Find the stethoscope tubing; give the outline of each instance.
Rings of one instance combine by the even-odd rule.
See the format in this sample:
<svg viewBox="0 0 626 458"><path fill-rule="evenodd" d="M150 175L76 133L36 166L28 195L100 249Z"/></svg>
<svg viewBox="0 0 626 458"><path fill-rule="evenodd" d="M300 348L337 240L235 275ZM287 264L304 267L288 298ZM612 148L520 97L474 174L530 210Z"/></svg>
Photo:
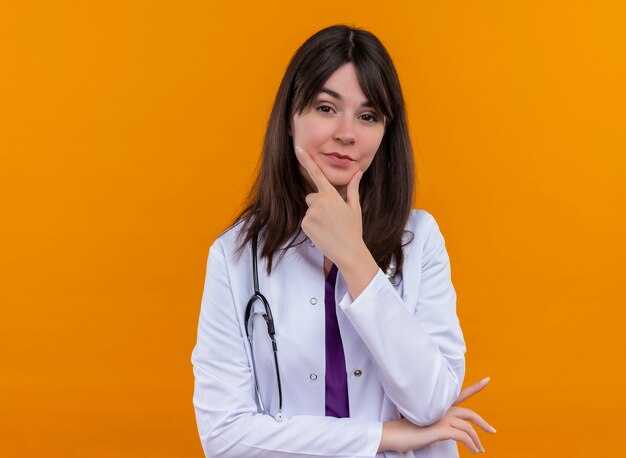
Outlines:
<svg viewBox="0 0 626 458"><path fill-rule="evenodd" d="M275 336L275 326L271 308L268 301L259 289L257 254L257 236L256 233L252 240L252 261L254 292L253 296L248 301L245 312L244 324L247 338L250 345L254 383L256 396L261 412L271 415L265 408L262 399L258 382L252 339L254 328L254 319L252 322L252 329L249 328L249 324L253 306L255 301L260 300L263 304L265 311L264 317L267 325L268 332L272 345L275 369L277 380L279 403L278 411L274 418L278 421L282 421L283 417L282 410L283 404L282 387L277 352L277 344ZM386 275L394 286L399 284L400 280L395 280L396 266L391 263L386 271Z"/></svg>
<svg viewBox="0 0 626 458"><path fill-rule="evenodd" d="M253 305L255 301L260 300L263 304L265 311L264 317L268 328L268 333L272 343L273 355L278 387L279 405L278 412L274 417L277 421L281 421L283 417L282 412L283 397L282 396L282 387L277 352L277 344L275 336L275 330L274 321L270 306L268 301L259 290L257 255L257 235L254 235L252 242L253 277L254 287L254 293L248 302L246 307L244 324L246 332L246 336L249 341L254 375L255 390L261 411L268 414L263 404L258 381L252 341L253 329L249 333L249 322ZM252 321L252 329L254 326L254 321Z"/></svg>

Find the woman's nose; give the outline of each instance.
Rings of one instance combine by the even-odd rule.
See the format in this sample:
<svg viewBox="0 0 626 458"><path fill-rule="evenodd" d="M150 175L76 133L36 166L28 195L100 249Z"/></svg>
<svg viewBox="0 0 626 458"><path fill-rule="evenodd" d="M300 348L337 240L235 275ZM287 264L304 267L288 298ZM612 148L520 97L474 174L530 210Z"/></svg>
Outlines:
<svg viewBox="0 0 626 458"><path fill-rule="evenodd" d="M333 137L334 139L343 143L348 144L354 143L355 139L355 135L354 128L352 121L350 117L344 116L340 116L338 119L336 128Z"/></svg>

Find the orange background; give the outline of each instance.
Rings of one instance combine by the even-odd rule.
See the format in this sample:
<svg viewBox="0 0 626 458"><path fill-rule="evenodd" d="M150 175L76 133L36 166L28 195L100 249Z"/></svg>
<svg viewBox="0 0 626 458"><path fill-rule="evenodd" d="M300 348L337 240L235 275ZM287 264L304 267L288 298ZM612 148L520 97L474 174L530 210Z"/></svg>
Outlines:
<svg viewBox="0 0 626 458"><path fill-rule="evenodd" d="M190 355L194 345L208 247L237 210L253 175L274 94L291 54L312 33L334 23L348 23L369 29L380 37L392 55L403 83L417 160L419 192L415 205L434 214L446 239L468 352L466 384L491 375L489 388L467 402L498 429L497 435L480 434L488 455L502 457L621 456L625 377L626 172L625 8L622 2L375 2L363 0L346 2L282 3L114 1L2 2L0 9L0 181L2 223L0 227L0 457L201 457L191 400L193 383Z"/></svg>

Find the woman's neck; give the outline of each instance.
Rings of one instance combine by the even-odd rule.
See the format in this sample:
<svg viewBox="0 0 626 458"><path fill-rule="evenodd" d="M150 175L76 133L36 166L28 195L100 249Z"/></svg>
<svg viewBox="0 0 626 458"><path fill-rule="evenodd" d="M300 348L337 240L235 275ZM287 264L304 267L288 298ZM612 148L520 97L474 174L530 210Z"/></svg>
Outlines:
<svg viewBox="0 0 626 458"><path fill-rule="evenodd" d="M326 257L324 257L324 273L325 278L329 276L328 275L333 264L331 260Z"/></svg>

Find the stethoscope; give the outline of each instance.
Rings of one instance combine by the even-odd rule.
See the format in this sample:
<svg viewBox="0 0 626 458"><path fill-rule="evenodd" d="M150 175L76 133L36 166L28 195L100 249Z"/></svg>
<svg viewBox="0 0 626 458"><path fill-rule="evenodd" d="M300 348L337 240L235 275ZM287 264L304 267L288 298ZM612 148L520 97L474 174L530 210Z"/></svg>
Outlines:
<svg viewBox="0 0 626 458"><path fill-rule="evenodd" d="M265 297L259 290L257 255L257 236L255 235L252 240L252 263L253 273L254 293L248 302L246 307L244 324L246 332L246 336L250 345L254 383L257 401L261 412L271 416L268 410L265 409L262 399L259 387L252 340L254 325L254 320L250 320L252 309L255 301L260 300L264 306L265 312L263 316L266 322L268 334L272 344L275 368L277 380L279 402L277 414L273 416L278 422L282 421L283 417L282 409L283 405L282 388L277 353L277 345L275 337L275 329L273 317L269 303ZM391 262L385 274L394 286L398 285L401 280L395 278L396 266Z"/></svg>
<svg viewBox="0 0 626 458"><path fill-rule="evenodd" d="M260 392L253 350L252 337L254 324L249 328L250 317L253 305L256 300L260 300L263 304L265 311L264 317L267 325L268 333L272 343L273 353L278 386L279 404L278 412L274 418L278 421L282 421L283 417L282 412L282 388L278 363L277 352L277 345L275 337L275 330L273 317L269 303L265 297L259 290L257 258L257 236L255 235L252 241L252 255L253 265L254 293L248 302L245 313L245 325L246 335L250 345L250 350L252 359L254 383L257 399L261 412L271 415L264 407Z"/></svg>

